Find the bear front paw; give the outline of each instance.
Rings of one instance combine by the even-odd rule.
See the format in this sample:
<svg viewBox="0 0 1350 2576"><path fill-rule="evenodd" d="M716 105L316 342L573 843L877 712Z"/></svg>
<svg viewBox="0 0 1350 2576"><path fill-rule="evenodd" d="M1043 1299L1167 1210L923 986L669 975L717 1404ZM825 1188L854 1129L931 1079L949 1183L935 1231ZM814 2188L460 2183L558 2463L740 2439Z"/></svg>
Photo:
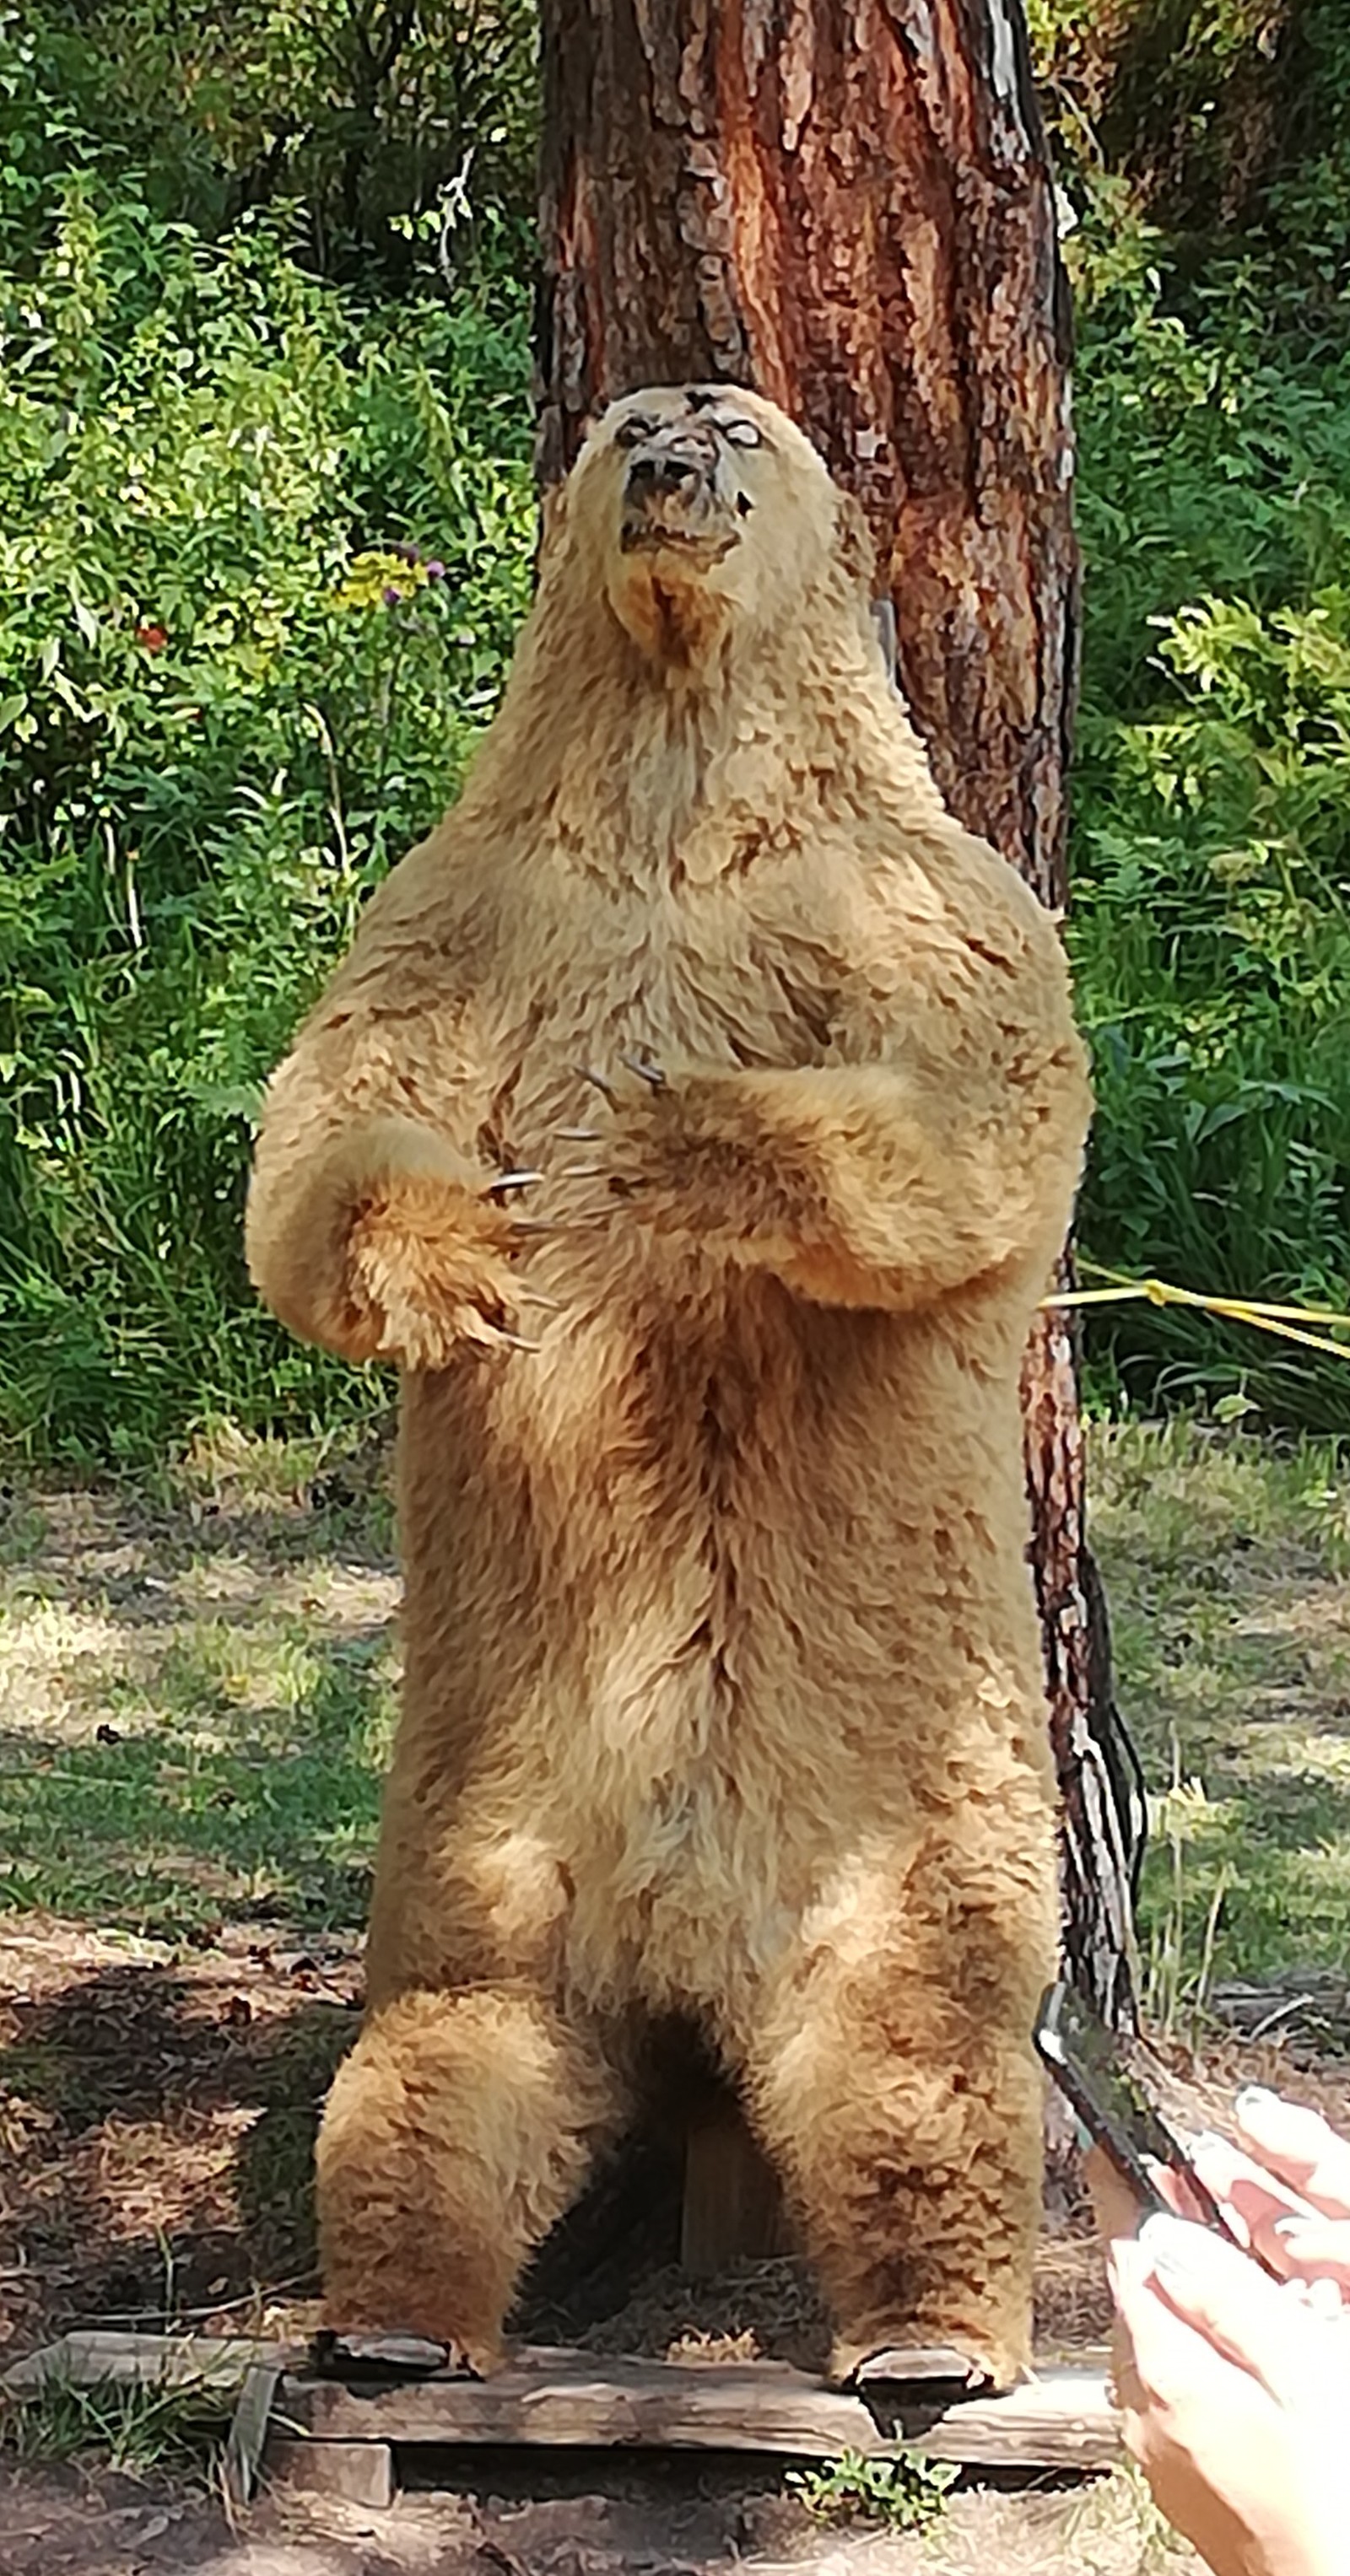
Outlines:
<svg viewBox="0 0 1350 2576"><path fill-rule="evenodd" d="M769 1195L766 1175L748 1139L740 1132L730 1083L687 1074L671 1076L649 1052L621 1056L613 1072L584 1067L582 1076L599 1096L594 1123L558 1130L569 1142L588 1148L586 1159L569 1165L560 1176L566 1180L601 1184L611 1213L620 1206L654 1233L685 1236L730 1256L759 1257L753 1237Z"/></svg>
<svg viewBox="0 0 1350 2576"><path fill-rule="evenodd" d="M519 1329L522 1305L545 1302L523 1287L512 1270L508 1249L517 1237L518 1220L491 1196L526 1178L507 1174L480 1197L421 1178L391 1182L372 1192L353 1215L347 1238L344 1346L352 1357L395 1360L408 1369L443 1369L465 1346L488 1350L532 1350L538 1346Z"/></svg>

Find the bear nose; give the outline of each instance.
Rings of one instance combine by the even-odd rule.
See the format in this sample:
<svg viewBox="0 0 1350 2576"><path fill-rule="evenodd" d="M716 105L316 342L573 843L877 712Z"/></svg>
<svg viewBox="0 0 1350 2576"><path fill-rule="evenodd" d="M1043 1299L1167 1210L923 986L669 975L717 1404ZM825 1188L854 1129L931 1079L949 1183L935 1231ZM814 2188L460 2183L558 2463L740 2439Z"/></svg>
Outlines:
<svg viewBox="0 0 1350 2576"><path fill-rule="evenodd" d="M630 461L626 482L626 497L639 504L661 498L688 497L695 486L707 480L716 463L705 441L676 435L652 440L637 451Z"/></svg>

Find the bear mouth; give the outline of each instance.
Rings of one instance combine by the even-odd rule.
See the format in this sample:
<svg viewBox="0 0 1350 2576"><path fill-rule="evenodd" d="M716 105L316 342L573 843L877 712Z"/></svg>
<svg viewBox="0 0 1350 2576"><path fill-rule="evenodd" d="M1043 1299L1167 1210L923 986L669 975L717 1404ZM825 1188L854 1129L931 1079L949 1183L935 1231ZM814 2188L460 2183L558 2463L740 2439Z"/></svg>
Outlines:
<svg viewBox="0 0 1350 2576"><path fill-rule="evenodd" d="M709 530L691 530L653 522L645 517L625 517L620 536L620 548L623 555L673 553L707 566L720 562L739 542L739 532L733 529Z"/></svg>

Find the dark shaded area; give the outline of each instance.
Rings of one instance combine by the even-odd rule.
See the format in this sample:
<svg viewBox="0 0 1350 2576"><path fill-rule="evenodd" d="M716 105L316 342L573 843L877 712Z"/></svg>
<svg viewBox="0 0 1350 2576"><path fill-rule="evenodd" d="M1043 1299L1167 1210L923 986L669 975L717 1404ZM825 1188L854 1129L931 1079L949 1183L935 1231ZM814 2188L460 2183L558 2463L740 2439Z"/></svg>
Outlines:
<svg viewBox="0 0 1350 2576"><path fill-rule="evenodd" d="M489 11L468 0L316 0L303 41L289 41L285 18L225 0L220 7L127 17L117 0L44 0L30 18L47 76L60 84L69 112L110 158L122 151L145 163L156 210L219 234L275 208L283 217L293 251L324 278L376 278L395 292L407 287L417 265L412 227L427 217L447 284L478 247L481 214L510 224L524 248L530 219L537 110L535 26L529 0L501 0Z"/></svg>
<svg viewBox="0 0 1350 2576"><path fill-rule="evenodd" d="M71 1936L53 1931L33 1947L35 1992L0 2005L0 2333L25 2350L75 2325L307 2334L317 2319L312 2169L315 2134L331 2075L356 2034L361 1976L353 1939L319 1935L306 1950L280 1932L180 1966L62 1963ZM816 2371L825 2366L829 2329L807 2265L790 2255L737 2263L708 2279L691 2280L679 2266L685 2118L709 2107L708 2076L674 2048L656 2059L644 2115L634 2135L540 2250L510 2324L522 2341L660 2354L674 2346L768 2353ZM1102 2293L1080 2210L1061 2209L1047 2236L1039 2295L1042 2329L1055 2344L1095 2339L1103 2325Z"/></svg>
<svg viewBox="0 0 1350 2576"><path fill-rule="evenodd" d="M553 2452L541 2457L427 2449L401 2455L400 2470L411 2486L392 2516L313 2520L281 2498L267 2500L233 2539L215 2503L158 2477L146 2483L102 2469L11 2469L0 2460L0 2515L4 2576L124 2576L130 2566L148 2576L220 2576L237 2565L241 2576L396 2576L434 2564L440 2576L710 2576L751 2556L785 2557L805 2535L804 2509L784 2489L783 2464L760 2465L752 2459Z"/></svg>
<svg viewBox="0 0 1350 2576"><path fill-rule="evenodd" d="M1107 168L1127 174L1154 218L1170 231L1212 241L1217 229L1238 230L1259 212L1263 198L1303 162L1335 142L1325 113L1342 77L1347 41L1339 0L1272 0L1262 8L1216 9L1213 0L1144 0L1127 7L1108 5L1069 19L1051 38L1049 92L1067 96L1092 127Z"/></svg>
<svg viewBox="0 0 1350 2576"><path fill-rule="evenodd" d="M355 2033L360 1977L350 1943L320 1958L261 1943L199 1969L105 1966L74 1976L56 1991L0 2009L0 2095L8 2151L0 2192L0 2259L12 2331L26 2343L81 2322L162 2330L184 2321L227 2332L244 2324L253 2293L276 2286L292 2299L312 2294L315 2285L311 2179L313 2136L331 2075Z"/></svg>

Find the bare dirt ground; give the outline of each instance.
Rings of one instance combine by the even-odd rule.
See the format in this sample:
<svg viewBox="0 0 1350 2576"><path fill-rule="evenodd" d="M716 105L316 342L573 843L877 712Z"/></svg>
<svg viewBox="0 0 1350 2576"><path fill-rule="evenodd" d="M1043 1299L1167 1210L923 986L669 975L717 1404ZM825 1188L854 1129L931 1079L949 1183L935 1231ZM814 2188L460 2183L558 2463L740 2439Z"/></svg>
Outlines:
<svg viewBox="0 0 1350 2576"><path fill-rule="evenodd" d="M472 2493L407 2493L377 2516L335 2503L267 2498L233 2530L211 2502L159 2484L67 2470L0 2471L0 2569L4 2576L424 2576L609 2576L872 2576L1175 2576L1199 2565L1162 2527L1146 2498L1121 2476L1072 2491L958 2493L934 2530L903 2536L866 2529L822 2531L780 2490L748 2482L743 2466L726 2473L680 2465L631 2473L608 2456L549 2474L549 2493L527 2492L493 2463L477 2470Z"/></svg>
<svg viewBox="0 0 1350 2576"><path fill-rule="evenodd" d="M0 2066L0 2365L74 2323L295 2333L314 2315L308 2175L315 2122L332 2069L355 2030L367 1866L397 1674L395 1581L379 1457L328 1463L281 1450L214 1459L156 1491L19 1489L0 1495ZM1220 2119L1237 2082L1276 2081L1350 2117L1342 1931L1350 1914L1350 1850L1338 1801L1350 1730L1343 1546L1346 1494L1319 1468L1190 1446L1170 1436L1109 1444L1095 1462L1125 1696L1165 1790L1167 1888L1150 1965L1175 2035L1168 2057L1205 2117ZM683 2576L737 2565L883 2576L989 2570L1129 2576L1192 2564L1123 2475L1078 2489L961 2490L924 2535L818 2527L772 2470L589 2459L532 2464L528 2492L506 2460L445 2461L446 2492L404 2494L389 2515L267 2497L238 2530L191 2484L0 2456L0 2576L122 2576L171 2569L263 2576L437 2568L452 2576ZM578 2216L538 2270L522 2323L535 2339L652 2350L819 2353L820 2314L797 2266L759 2265L696 2292L673 2268L678 2170L659 2130ZM1044 2348L1099 2349L1108 2317L1100 2266L1069 2176L1053 2174L1037 2301ZM1202 2061L1180 2044L1215 1985L1248 2039L1205 2022Z"/></svg>

